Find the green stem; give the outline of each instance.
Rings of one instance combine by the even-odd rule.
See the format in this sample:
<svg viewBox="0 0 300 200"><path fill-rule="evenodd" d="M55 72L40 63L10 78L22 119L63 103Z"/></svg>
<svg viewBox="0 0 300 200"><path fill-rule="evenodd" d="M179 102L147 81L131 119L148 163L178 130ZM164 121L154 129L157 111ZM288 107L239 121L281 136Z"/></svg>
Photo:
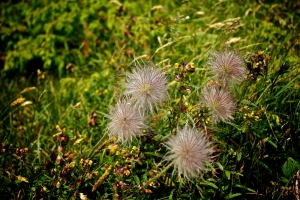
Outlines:
<svg viewBox="0 0 300 200"><path fill-rule="evenodd" d="M95 150L100 144L103 140L105 138L106 134L105 133L101 139L100 137L100 139L92 149L88 155L87 158L90 158L92 154Z"/></svg>
<svg viewBox="0 0 300 200"><path fill-rule="evenodd" d="M131 198L133 196L139 191L142 189L146 188L150 183L156 180L164 174L165 174L166 171L172 167L175 161L172 162L165 167L161 172L154 177L148 180L147 182L143 183L144 184L137 189L140 189L136 192L125 198L127 199Z"/></svg>
<svg viewBox="0 0 300 200"><path fill-rule="evenodd" d="M164 174L165 174L166 171L173 165L175 161L171 162L168 166L167 164L167 167L166 167L158 174L154 177L148 180L147 182L143 183L142 189L143 188L144 188L150 184L152 182L156 180Z"/></svg>

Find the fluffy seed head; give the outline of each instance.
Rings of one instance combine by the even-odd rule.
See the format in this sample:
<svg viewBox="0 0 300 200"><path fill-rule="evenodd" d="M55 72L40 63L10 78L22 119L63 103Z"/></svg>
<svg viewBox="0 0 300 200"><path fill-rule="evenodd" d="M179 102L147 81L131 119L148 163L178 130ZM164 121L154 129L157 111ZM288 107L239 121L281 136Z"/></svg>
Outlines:
<svg viewBox="0 0 300 200"><path fill-rule="evenodd" d="M178 129L177 134L169 139L165 144L169 151L167 155L164 159L167 161L174 161L174 166L173 175L177 170L178 174L178 177L183 177L188 179L202 177L203 171L206 170L206 162L212 162L212 157L211 155L214 151L211 144L205 136L203 132L198 132L196 128L192 128L187 125L182 129Z"/></svg>
<svg viewBox="0 0 300 200"><path fill-rule="evenodd" d="M234 101L230 94L225 90L219 87L215 87L211 86L213 87L204 87L203 94L200 100L204 105L206 107L209 109L209 115L210 113L212 123L215 124L220 121L226 122L234 118L232 116L236 108L235 102Z"/></svg>
<svg viewBox="0 0 300 200"><path fill-rule="evenodd" d="M158 69L151 65L147 65L143 66L139 66L133 69L132 73L126 73L126 82L124 85L126 89L124 92L125 95L129 95L136 103L139 108L150 109L148 110L153 111L153 108L158 106L157 105L168 97L167 86L167 77L163 74L161 70Z"/></svg>
<svg viewBox="0 0 300 200"><path fill-rule="evenodd" d="M215 52L211 53L210 57L207 63L207 64L210 69L210 74L217 75L218 79L223 83L227 84L233 82L237 83L241 82L244 78L246 73L246 68L244 67L244 63L241 57L234 52L232 51L226 51L228 50L221 52Z"/></svg>
<svg viewBox="0 0 300 200"><path fill-rule="evenodd" d="M145 121L145 117L142 113L138 111L138 109L129 102L127 101L118 101L115 107L111 109L110 113L107 117L111 120L108 124L108 130L110 137L114 137L116 136L118 137L118 141L120 141L124 143L130 143L134 137L135 139L138 133L139 134L147 127L144 122Z"/></svg>

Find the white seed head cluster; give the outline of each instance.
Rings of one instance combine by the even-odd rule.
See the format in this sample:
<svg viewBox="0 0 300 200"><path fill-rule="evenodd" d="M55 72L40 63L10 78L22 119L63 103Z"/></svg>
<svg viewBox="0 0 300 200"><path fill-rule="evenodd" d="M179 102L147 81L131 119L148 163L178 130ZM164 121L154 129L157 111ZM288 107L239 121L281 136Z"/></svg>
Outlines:
<svg viewBox="0 0 300 200"><path fill-rule="evenodd" d="M163 158L167 161L174 162L174 166L173 175L177 171L179 177L183 177L187 179L202 177L203 171L207 170L206 165L207 162L212 162L212 158L211 154L214 152L210 142L208 140L204 134L196 129L186 125L182 130L178 129L177 134L169 139L165 144L169 151L165 158Z"/></svg>
<svg viewBox="0 0 300 200"><path fill-rule="evenodd" d="M246 72L246 70L244 62L240 56L234 52L232 51L224 51L220 52L215 52L211 53L211 54L207 63L207 64L210 69L210 74L217 75L218 80L223 83L228 84L232 82L237 83L238 83L244 80Z"/></svg>
<svg viewBox="0 0 300 200"><path fill-rule="evenodd" d="M124 94L130 96L139 108L141 108L144 110L149 110L153 112L154 108L156 108L158 104L165 100L168 96L167 87L168 82L167 78L164 73L160 70L151 65L147 65L143 66L138 66L134 69L133 69L132 73L126 73L126 82L124 85L125 89Z"/></svg>
<svg viewBox="0 0 300 200"><path fill-rule="evenodd" d="M219 87L215 87L211 86L213 87L206 87L204 88L202 97L200 99L204 106L208 108L212 123L215 124L220 121L221 121L225 122L230 120L233 119L233 114L236 108L235 102L234 101L230 94L225 90Z"/></svg>
<svg viewBox="0 0 300 200"><path fill-rule="evenodd" d="M134 106L129 102L125 100L122 101L118 101L113 109L112 107L110 113L107 117L111 120L108 124L108 130L110 137L117 137L119 142L120 141L123 143L129 143L133 140L132 139L136 138L138 134L142 134L144 129L148 127L145 123L145 117L143 113L142 113Z"/></svg>

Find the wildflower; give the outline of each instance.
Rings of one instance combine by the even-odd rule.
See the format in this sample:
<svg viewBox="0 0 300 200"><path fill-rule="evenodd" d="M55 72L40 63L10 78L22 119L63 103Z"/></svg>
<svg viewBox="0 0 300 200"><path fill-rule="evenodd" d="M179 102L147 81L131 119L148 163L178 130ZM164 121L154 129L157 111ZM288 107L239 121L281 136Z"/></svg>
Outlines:
<svg viewBox="0 0 300 200"><path fill-rule="evenodd" d="M10 106L14 106L20 103L23 103L25 100L25 98L19 98L17 99L10 104Z"/></svg>
<svg viewBox="0 0 300 200"><path fill-rule="evenodd" d="M207 64L209 67L211 71L210 73L217 76L220 81L226 84L230 83L231 82L239 83L243 80L246 73L246 68L244 67L244 63L241 57L234 52L232 51L226 51L222 52L215 52L211 53L209 60Z"/></svg>
<svg viewBox="0 0 300 200"><path fill-rule="evenodd" d="M115 107L111 109L110 113L107 117L112 121L108 123L108 129L110 137L112 137L117 136L119 141L124 142L132 141L132 138L136 138L136 135L143 132L143 130L147 127L144 122L145 121L145 117L142 113L138 111L138 109L129 102L127 101L118 101Z"/></svg>
<svg viewBox="0 0 300 200"><path fill-rule="evenodd" d="M88 200L87 195L86 195L83 193L79 193L79 196L81 200Z"/></svg>
<svg viewBox="0 0 300 200"><path fill-rule="evenodd" d="M127 73L127 79L125 85L126 90L124 92L125 95L130 95L136 102L139 108L150 109L151 113L153 111L153 107L157 107L157 105L167 98L168 94L167 89L167 77L158 69L151 65L148 65L143 67L139 66L135 69L134 68L132 73Z"/></svg>
<svg viewBox="0 0 300 200"><path fill-rule="evenodd" d="M228 92L221 88L213 87L205 87L203 93L203 97L202 95L201 101L204 105L206 107L209 109L209 115L210 113L212 123L214 124L220 121L221 121L225 122L230 120L233 119L232 115L235 110L235 103L231 96Z"/></svg>
<svg viewBox="0 0 300 200"><path fill-rule="evenodd" d="M178 170L178 177L182 177L189 179L193 178L202 177L202 173L206 168L206 162L212 162L212 158L211 154L215 151L211 148L211 144L204 135L203 132L198 132L196 128L192 128L187 125L181 130L177 129L177 135L170 138L165 144L169 151L164 160L170 161L174 161L174 168L173 173Z"/></svg>

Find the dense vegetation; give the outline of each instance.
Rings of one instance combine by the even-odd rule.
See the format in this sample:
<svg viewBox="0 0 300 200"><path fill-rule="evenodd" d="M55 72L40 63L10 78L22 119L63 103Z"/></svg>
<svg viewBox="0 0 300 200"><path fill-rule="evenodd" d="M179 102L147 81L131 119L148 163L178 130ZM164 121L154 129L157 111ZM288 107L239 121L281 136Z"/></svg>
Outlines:
<svg viewBox="0 0 300 200"><path fill-rule="evenodd" d="M298 182L300 174L300 63L300 1L279 0L275 1L237 1L231 0L175 1L109 1L73 0L65 1L47 0L41 1L29 0L15 1L0 2L0 77L1 81L0 118L0 196L4 199L200 199L300 199ZM113 137L108 126L112 119L112 110L124 96L124 83L130 79L130 74L140 66L149 65L163 71L168 81L168 98L154 106L153 110L146 113L147 126L129 143ZM226 88L234 100L236 108L229 116L230 120L213 120L207 101L202 101L207 85L218 85L220 81L209 71L214 52L232 52L242 59L246 73L243 81L237 81ZM166 156L172 145L170 138L188 124L205 135L211 145L213 162L207 162L206 170L201 170L202 178L179 177Z"/></svg>

